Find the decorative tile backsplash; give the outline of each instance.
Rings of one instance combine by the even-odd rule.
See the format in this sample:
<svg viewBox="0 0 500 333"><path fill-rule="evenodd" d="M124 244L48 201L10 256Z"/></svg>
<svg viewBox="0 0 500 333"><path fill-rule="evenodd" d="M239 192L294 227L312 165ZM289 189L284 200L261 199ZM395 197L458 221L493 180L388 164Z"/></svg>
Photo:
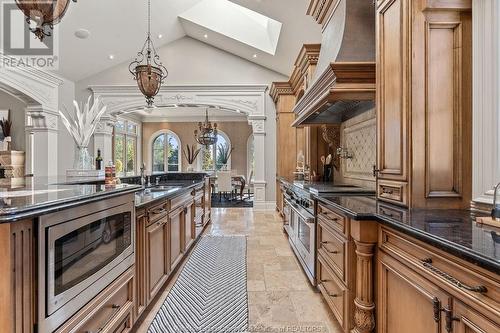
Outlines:
<svg viewBox="0 0 500 333"><path fill-rule="evenodd" d="M373 175L372 169L376 162L376 124L375 111L373 110L362 114L354 118L350 119L342 124L342 147L347 148L348 152L352 154L352 159L342 159L342 177L357 180L375 182Z"/></svg>

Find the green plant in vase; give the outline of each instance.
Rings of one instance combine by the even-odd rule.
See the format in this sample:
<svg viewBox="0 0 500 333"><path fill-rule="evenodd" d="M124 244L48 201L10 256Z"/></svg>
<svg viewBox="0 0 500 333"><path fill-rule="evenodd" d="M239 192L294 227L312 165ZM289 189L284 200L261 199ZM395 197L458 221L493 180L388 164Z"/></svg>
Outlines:
<svg viewBox="0 0 500 333"><path fill-rule="evenodd" d="M228 144L219 144L217 147L217 166L223 170L227 170L227 165L230 157L235 148Z"/></svg>

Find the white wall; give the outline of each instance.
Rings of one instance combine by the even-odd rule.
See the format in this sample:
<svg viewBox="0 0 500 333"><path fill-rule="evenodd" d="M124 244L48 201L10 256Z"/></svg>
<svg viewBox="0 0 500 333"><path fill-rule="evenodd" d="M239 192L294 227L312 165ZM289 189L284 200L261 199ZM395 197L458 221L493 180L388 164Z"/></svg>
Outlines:
<svg viewBox="0 0 500 333"><path fill-rule="evenodd" d="M67 169L71 169L73 166L75 147L74 141L63 124L61 120L59 120L58 129L58 172L60 175L64 175ZM59 109L65 107L69 110L73 111L73 101L75 98L75 84L71 81L61 78L63 82L59 87ZM82 100L76 100L80 103Z"/></svg>
<svg viewBox="0 0 500 333"><path fill-rule="evenodd" d="M25 115L26 103L11 95L5 92L0 91L0 109L3 110L10 109L10 118L12 121L12 126L11 133L12 138L11 149L14 150L25 151L26 146L25 141Z"/></svg>
<svg viewBox="0 0 500 333"><path fill-rule="evenodd" d="M166 85L207 85L270 84L274 81L283 81L289 79L278 73L214 47L188 37L184 37L159 49L160 58L170 72L166 81ZM266 96L266 136L265 141L267 149L266 158L266 179L267 183L266 198L275 198L276 139L275 106L271 98ZM126 85L135 84L128 70L128 61L100 73L79 81L75 85L77 100L86 99L90 93L88 87L92 85Z"/></svg>
<svg viewBox="0 0 500 333"><path fill-rule="evenodd" d="M239 57L188 37L184 37L163 47L158 50L160 58L169 71L169 75L166 81L166 85L180 85L184 84L191 85L246 84L269 84L273 81L287 79L285 76ZM112 68L77 82L76 87L76 94L78 98L86 97L90 93L87 89L89 85L135 84L128 70L129 62L119 64Z"/></svg>

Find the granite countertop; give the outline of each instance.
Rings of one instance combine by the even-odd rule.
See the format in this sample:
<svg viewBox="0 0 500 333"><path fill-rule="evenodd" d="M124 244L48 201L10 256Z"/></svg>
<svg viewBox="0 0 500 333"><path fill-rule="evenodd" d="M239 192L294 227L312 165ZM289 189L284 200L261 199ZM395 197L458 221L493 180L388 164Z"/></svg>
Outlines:
<svg viewBox="0 0 500 333"><path fill-rule="evenodd" d="M292 178L294 177L278 177L277 179L283 183L308 192L314 195L321 195L325 193L336 193L351 194L374 195L376 190L348 184L339 184L331 182L315 181L299 181Z"/></svg>
<svg viewBox="0 0 500 333"><path fill-rule="evenodd" d="M64 177L26 177L22 178L0 179L0 223L9 222L13 222L18 220L37 216L77 205L102 199L108 197L135 192L141 188L136 185L126 184L114 185L73 183L59 184Z"/></svg>
<svg viewBox="0 0 500 333"><path fill-rule="evenodd" d="M194 188L203 184L205 182L202 180L183 180L181 181L177 180L175 181L169 181L161 183L159 188L155 189L155 187L153 187L136 192L135 199L135 204L136 208L140 208L145 207L158 201L178 196L189 191L190 189ZM164 188L164 191L159 189Z"/></svg>
<svg viewBox="0 0 500 333"><path fill-rule="evenodd" d="M330 195L328 196L315 196L317 200L341 211L351 218L357 220L376 220L390 227L461 258L500 275L500 229L476 223L474 214L469 210L407 209L379 201L371 196L354 196Z"/></svg>

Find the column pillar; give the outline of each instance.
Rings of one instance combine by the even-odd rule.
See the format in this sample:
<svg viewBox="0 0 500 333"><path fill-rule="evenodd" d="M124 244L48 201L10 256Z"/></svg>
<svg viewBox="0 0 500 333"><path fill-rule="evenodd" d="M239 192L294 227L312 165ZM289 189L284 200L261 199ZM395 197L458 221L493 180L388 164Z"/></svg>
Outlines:
<svg viewBox="0 0 500 333"><path fill-rule="evenodd" d="M374 331L375 327L375 309L374 290L375 286L374 271L374 258L375 248L377 241L378 223L374 221L361 221L351 220L351 235L354 240L356 247L356 293L354 301L355 308L354 311L354 327L350 333L370 333Z"/></svg>
<svg viewBox="0 0 500 333"><path fill-rule="evenodd" d="M103 161L105 165L112 159L112 155L113 143L112 137L113 129L116 119L109 116L103 116L99 122L96 128L94 135L94 149L93 156L97 156L97 150L100 149L102 155Z"/></svg>
<svg viewBox="0 0 500 333"><path fill-rule="evenodd" d="M483 0L479 1L472 1L473 29L473 138L473 202L480 204L493 204L493 186L500 181L500 136L498 130L500 123L500 98L498 94L500 87L500 23L498 19L500 12L500 4L498 0Z"/></svg>
<svg viewBox="0 0 500 333"><path fill-rule="evenodd" d="M54 176L58 175L58 121L59 117L58 112L45 108L41 105L28 105L26 109L26 173L36 176Z"/></svg>
<svg viewBox="0 0 500 333"><path fill-rule="evenodd" d="M255 164L254 177L254 209L258 210L262 210L266 209L266 189L267 181L266 183L265 158L265 116L249 116L249 122L253 129L254 141Z"/></svg>

